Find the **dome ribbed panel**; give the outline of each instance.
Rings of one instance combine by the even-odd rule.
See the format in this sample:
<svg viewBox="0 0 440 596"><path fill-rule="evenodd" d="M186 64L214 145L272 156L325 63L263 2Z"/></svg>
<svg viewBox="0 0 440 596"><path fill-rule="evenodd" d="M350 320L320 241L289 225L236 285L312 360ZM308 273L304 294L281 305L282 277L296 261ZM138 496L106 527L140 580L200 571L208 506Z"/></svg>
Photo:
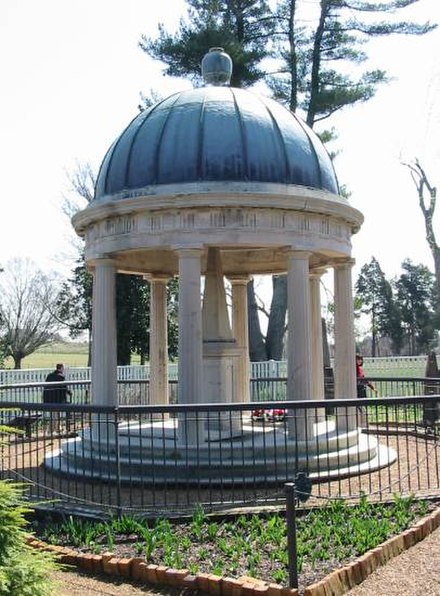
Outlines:
<svg viewBox="0 0 440 596"><path fill-rule="evenodd" d="M245 90L226 87L205 87L175 94L137 116L114 143L104 158L98 177L95 192L95 200L156 185L216 181L256 182L303 185L338 193L338 187L332 163L321 142L311 130L280 104L268 98L261 97Z"/></svg>
<svg viewBox="0 0 440 596"><path fill-rule="evenodd" d="M107 152L101 164L100 169L98 173L95 189L94 198L97 199L102 196L106 195L106 184L109 167L114 147L117 141L117 139L111 146Z"/></svg>
<svg viewBox="0 0 440 596"><path fill-rule="evenodd" d="M169 114L163 136L157 153L158 163L158 173L157 184L169 184L183 182L192 182L199 178L198 170L200 143L200 119L204 96L203 89L180 94Z"/></svg>
<svg viewBox="0 0 440 596"><path fill-rule="evenodd" d="M320 164L307 135L297 118L283 106L272 100L265 98L264 100L265 104L275 120L279 129L286 152L288 163L288 170L285 182L288 183L323 188L335 192L335 186L325 187L321 186ZM328 154L325 159L329 160Z"/></svg>
<svg viewBox="0 0 440 596"><path fill-rule="evenodd" d="M244 147L239 115L236 111L234 97L230 88L214 88L206 88L203 116L203 125L201 129L202 138L199 175L201 180L212 181L225 180L223 181L243 180L245 176L246 151Z"/></svg>
<svg viewBox="0 0 440 596"><path fill-rule="evenodd" d="M247 160L246 169L246 180L253 181L276 182L288 182L282 138L265 105L258 96L243 90L236 89L234 92L244 134L244 140L246 147Z"/></svg>
<svg viewBox="0 0 440 596"><path fill-rule="evenodd" d="M148 111L141 114L133 120L113 145L110 158L107 164L106 172L105 189L106 194L111 194L114 188L124 189L130 187L130 182L127 178L129 169L132 150L134 140L140 128L148 115Z"/></svg>
<svg viewBox="0 0 440 596"><path fill-rule="evenodd" d="M334 168L332 162L329 157L326 150L318 136L313 131L313 130L307 127L307 132L317 157L320 168L322 188L329 190L336 189L331 192L339 193L339 191Z"/></svg>
<svg viewBox="0 0 440 596"><path fill-rule="evenodd" d="M159 154L163 137L167 128L168 119L179 96L178 94L170 97L149 109L144 118L142 113L138 118L140 125L135 136L131 150L130 158L125 187L129 189L138 188L158 183L159 176L160 160Z"/></svg>

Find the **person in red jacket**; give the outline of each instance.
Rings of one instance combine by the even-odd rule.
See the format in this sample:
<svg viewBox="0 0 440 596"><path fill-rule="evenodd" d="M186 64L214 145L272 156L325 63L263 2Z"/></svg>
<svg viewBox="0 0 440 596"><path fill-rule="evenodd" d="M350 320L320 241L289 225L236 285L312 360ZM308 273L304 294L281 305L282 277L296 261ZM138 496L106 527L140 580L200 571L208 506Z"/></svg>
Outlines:
<svg viewBox="0 0 440 596"><path fill-rule="evenodd" d="M365 375L362 367L363 365L363 359L362 355L358 353L356 356L356 369L357 391L357 398L367 398L366 388L368 387L375 392L377 392L373 384L369 380L365 378Z"/></svg>

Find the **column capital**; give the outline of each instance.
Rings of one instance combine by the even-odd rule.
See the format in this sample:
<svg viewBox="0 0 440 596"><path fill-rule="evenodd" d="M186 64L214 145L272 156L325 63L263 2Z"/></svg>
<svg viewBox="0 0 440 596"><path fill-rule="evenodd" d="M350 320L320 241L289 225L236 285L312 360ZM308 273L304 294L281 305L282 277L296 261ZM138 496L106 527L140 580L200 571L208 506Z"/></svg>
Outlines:
<svg viewBox="0 0 440 596"><path fill-rule="evenodd" d="M89 269L93 269L97 266L111 266L115 267L115 261L109 256L102 256L104 257L100 257L92 259L87 261L87 266Z"/></svg>
<svg viewBox="0 0 440 596"><path fill-rule="evenodd" d="M178 254L179 258L188 258L200 256L203 254L204 249L203 245L190 246L182 245L176 245L171 248Z"/></svg>
<svg viewBox="0 0 440 596"><path fill-rule="evenodd" d="M231 275L227 275L227 278L229 282L233 285L246 285L250 282L251 276L247 274L233 274Z"/></svg>
<svg viewBox="0 0 440 596"><path fill-rule="evenodd" d="M347 258L336 259L331 263L334 269L340 269L350 267L350 268L354 266L356 261L354 258L350 257L345 257Z"/></svg>
<svg viewBox="0 0 440 596"><path fill-rule="evenodd" d="M155 282L156 283L161 283L166 284L173 276L169 274L163 273L158 273L154 272L156 273L148 273L142 277L146 280L151 283Z"/></svg>
<svg viewBox="0 0 440 596"><path fill-rule="evenodd" d="M323 266L321 267L316 267L310 270L309 275L312 278L319 278L326 273L327 273L328 269L328 268Z"/></svg>
<svg viewBox="0 0 440 596"><path fill-rule="evenodd" d="M313 254L311 251L297 250L291 247L286 251L289 258L291 258L301 260L309 260L312 254Z"/></svg>

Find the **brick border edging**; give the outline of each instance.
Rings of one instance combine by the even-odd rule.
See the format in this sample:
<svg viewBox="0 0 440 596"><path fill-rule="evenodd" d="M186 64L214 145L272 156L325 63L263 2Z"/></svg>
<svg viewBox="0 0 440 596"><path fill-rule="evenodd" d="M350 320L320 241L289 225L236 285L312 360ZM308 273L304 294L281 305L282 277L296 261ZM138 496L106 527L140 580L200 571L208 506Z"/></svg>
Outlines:
<svg viewBox="0 0 440 596"><path fill-rule="evenodd" d="M100 555L88 553L81 553L67 547L48 544L29 535L27 542L29 546L47 551L55 554L58 561L62 564L70 566L76 566L92 574L103 574L124 577L142 583L153 585L161 585L198 590L217 596L298 596L298 590L285 587L275 583L270 583L247 576L243 576L237 579L200 572L194 575L185 569L175 569L160 565L146 563L144 558L140 557L126 558L119 558L108 552Z"/></svg>
<svg viewBox="0 0 440 596"><path fill-rule="evenodd" d="M29 535L27 545L54 553L61 564L78 567L90 573L111 575L123 577L146 584L161 585L198 590L217 596L298 596L298 590L246 576L242 576L237 579L200 572L194 575L185 569L174 569L161 565L147 564L143 557L119 558L108 552L100 555L88 553L81 553L67 547L50 545ZM418 521L415 525L367 552L355 561L334 571L318 582L305 588L303 596L341 596L364 580L370 574L388 561L422 540L440 526L440 507L436 511Z"/></svg>

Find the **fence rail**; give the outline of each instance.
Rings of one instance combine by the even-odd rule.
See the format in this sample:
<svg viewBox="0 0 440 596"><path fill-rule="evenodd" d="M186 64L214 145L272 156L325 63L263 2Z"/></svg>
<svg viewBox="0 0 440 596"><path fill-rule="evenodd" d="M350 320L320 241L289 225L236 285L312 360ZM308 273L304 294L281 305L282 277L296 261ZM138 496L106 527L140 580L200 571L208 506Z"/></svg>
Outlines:
<svg viewBox="0 0 440 596"><path fill-rule="evenodd" d="M376 390L375 394L368 388L369 397L409 397L434 394L440 392L440 378L412 377L368 377L373 382ZM250 395L252 401L277 401L290 399L287 390L287 377L257 377L250 379ZM39 382L0 385L0 400L7 402L22 402L39 404L43 402L43 391L46 386L54 386L50 383ZM117 385L118 405L149 405L150 401L149 388L149 380L142 379L138 380L120 380ZM90 380L78 380L67 382L72 394L68 401L73 404L89 404L93 402ZM175 405L178 401L178 380L169 380L169 403ZM332 396L334 392L333 377L328 377L325 381L326 396Z"/></svg>
<svg viewBox="0 0 440 596"><path fill-rule="evenodd" d="M409 377L421 377L425 375L427 356L420 356L386 357L374 358L364 357L364 369L366 374L370 376ZM43 382L52 369L43 369L0 370L0 385L23 383ZM287 376L287 362L270 360L265 362L251 362L251 374L252 378L283 377ZM149 380L149 364L143 365L118 366L118 380L123 381ZM83 381L90 380L90 367L70 367L66 366L66 376L69 381ZM170 363L168 367L168 375L171 382L177 380L178 374L178 363Z"/></svg>

